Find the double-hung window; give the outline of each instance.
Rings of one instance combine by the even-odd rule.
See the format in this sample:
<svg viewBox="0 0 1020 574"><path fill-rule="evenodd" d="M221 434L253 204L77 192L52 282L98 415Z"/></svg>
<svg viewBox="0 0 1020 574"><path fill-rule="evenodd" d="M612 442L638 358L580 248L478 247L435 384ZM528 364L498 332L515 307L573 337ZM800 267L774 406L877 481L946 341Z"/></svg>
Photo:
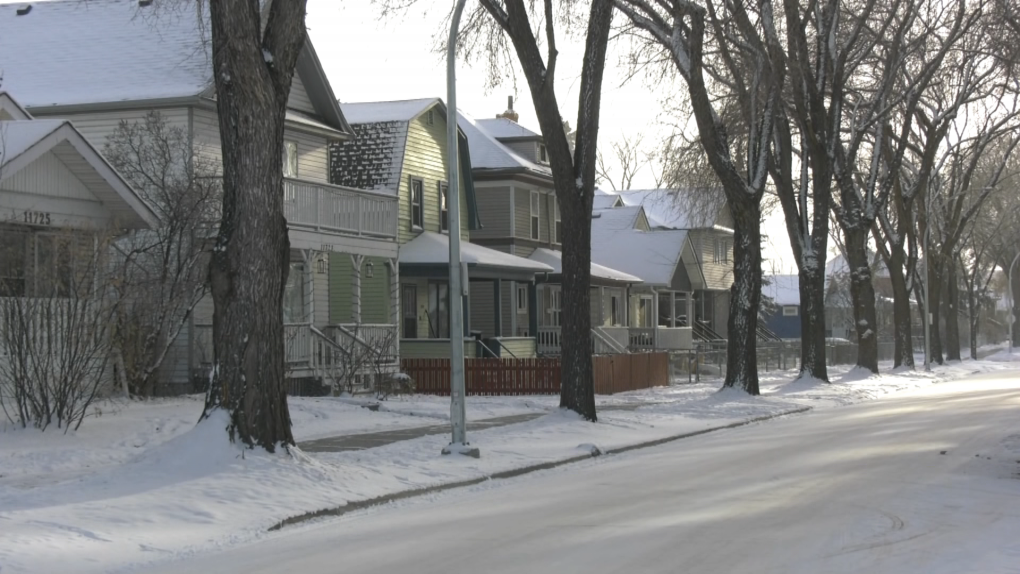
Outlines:
<svg viewBox="0 0 1020 574"><path fill-rule="evenodd" d="M539 240L540 220L540 200L541 194L537 191L531 191L530 198L530 207L531 239L535 240Z"/></svg>
<svg viewBox="0 0 1020 574"><path fill-rule="evenodd" d="M422 179L412 177L410 180L410 220L412 230L421 230L423 227L423 189L424 185Z"/></svg>
<svg viewBox="0 0 1020 574"><path fill-rule="evenodd" d="M449 231L448 191L448 186L446 182L441 182L438 184L439 190L440 212L440 228L441 232L445 232Z"/></svg>
<svg viewBox="0 0 1020 574"><path fill-rule="evenodd" d="M555 196L551 196L554 208L554 242L558 244L562 244L562 228L560 211L558 203Z"/></svg>

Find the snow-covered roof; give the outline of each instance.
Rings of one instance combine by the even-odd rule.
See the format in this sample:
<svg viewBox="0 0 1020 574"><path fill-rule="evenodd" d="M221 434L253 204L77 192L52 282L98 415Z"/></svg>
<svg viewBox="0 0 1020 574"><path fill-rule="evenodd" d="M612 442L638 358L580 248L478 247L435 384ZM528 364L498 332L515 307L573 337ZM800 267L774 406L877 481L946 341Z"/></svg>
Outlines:
<svg viewBox="0 0 1020 574"><path fill-rule="evenodd" d="M671 283L677 267L680 263L684 245L688 241L687 230L653 231L644 231L629 229L593 232L591 237L592 251L592 261L641 278L643 284L655 286L667 286Z"/></svg>
<svg viewBox="0 0 1020 574"><path fill-rule="evenodd" d="M619 207L623 205L622 200L618 194L606 192L600 189L596 188L594 193L593 204L593 210L613 208L614 207Z"/></svg>
<svg viewBox="0 0 1020 574"><path fill-rule="evenodd" d="M4 88L14 92L23 106L36 111L50 107L189 98L212 95L213 77L211 38L206 2L181 3L178 8L160 1L142 7L137 0L53 0L42 2L0 4L0 65ZM310 41L307 37L296 67L313 106L334 132L349 133ZM26 14L18 15L18 11L30 5Z"/></svg>
<svg viewBox="0 0 1020 574"><path fill-rule="evenodd" d="M408 122L416 118L441 101L439 98L421 98L420 99L389 101L363 102L341 102L340 106L347 120L351 124L377 123L384 122Z"/></svg>
<svg viewBox="0 0 1020 574"><path fill-rule="evenodd" d="M81 180L84 185L125 228L151 228L157 224L156 217L130 186L68 120L13 120L0 122L0 137L3 141L2 158L0 162L0 183L16 174L46 154L51 152L72 173Z"/></svg>
<svg viewBox="0 0 1020 574"><path fill-rule="evenodd" d="M593 210L592 217L592 230L593 234L608 231L613 231L629 229L640 229L642 221L643 209L640 205L605 209Z"/></svg>
<svg viewBox="0 0 1020 574"><path fill-rule="evenodd" d="M476 120L461 111L459 117L459 125L467 137L471 150L472 166L474 170L499 169L518 169L532 172L551 178L552 174L549 166L533 162L513 150L499 141L494 134L487 130L488 120Z"/></svg>
<svg viewBox="0 0 1020 574"><path fill-rule="evenodd" d="M720 211L725 203L722 195L706 190L677 189L648 189L640 190L604 191L608 195L618 195L626 206L643 206L651 225L667 229L698 229L718 227L717 222ZM711 197L693 195L712 193Z"/></svg>
<svg viewBox="0 0 1020 574"><path fill-rule="evenodd" d="M477 266L508 269L533 273L554 272L553 267L540 261L535 261L487 248L470 242L461 241L461 261L471 266ZM409 242L401 246L399 252L399 264L449 265L449 236L432 232L423 232Z"/></svg>
<svg viewBox="0 0 1020 574"><path fill-rule="evenodd" d="M786 306L795 306L800 304L799 281L799 275L773 275L765 278L769 283L762 286L762 294L773 299L776 304Z"/></svg>
<svg viewBox="0 0 1020 574"><path fill-rule="evenodd" d="M642 279L636 276L592 262L591 265L591 273L592 277L618 282L635 283L641 283ZM553 273L557 274L562 273L562 252L543 248L538 248L527 258L531 260L547 264L553 268Z"/></svg>
<svg viewBox="0 0 1020 574"><path fill-rule="evenodd" d="M0 120L29 120L33 118L11 95L4 91L0 91Z"/></svg>
<svg viewBox="0 0 1020 574"><path fill-rule="evenodd" d="M479 127L497 139L541 139L541 134L535 132L509 119L500 117L501 118L480 119L476 121Z"/></svg>
<svg viewBox="0 0 1020 574"><path fill-rule="evenodd" d="M827 278L837 274L844 274L849 272L849 264L846 258L842 254L838 254L826 262L825 274ZM889 273L884 261L875 251L868 250L868 260L873 263L873 275L880 277L889 277Z"/></svg>

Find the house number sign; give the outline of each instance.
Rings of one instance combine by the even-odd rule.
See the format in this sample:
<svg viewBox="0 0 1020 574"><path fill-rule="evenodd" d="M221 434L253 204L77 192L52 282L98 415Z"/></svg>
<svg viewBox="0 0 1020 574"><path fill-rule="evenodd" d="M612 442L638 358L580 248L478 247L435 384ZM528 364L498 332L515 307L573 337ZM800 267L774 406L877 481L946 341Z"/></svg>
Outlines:
<svg viewBox="0 0 1020 574"><path fill-rule="evenodd" d="M23 221L28 224L45 225L51 225L51 215L49 212L29 211L25 211L23 214Z"/></svg>

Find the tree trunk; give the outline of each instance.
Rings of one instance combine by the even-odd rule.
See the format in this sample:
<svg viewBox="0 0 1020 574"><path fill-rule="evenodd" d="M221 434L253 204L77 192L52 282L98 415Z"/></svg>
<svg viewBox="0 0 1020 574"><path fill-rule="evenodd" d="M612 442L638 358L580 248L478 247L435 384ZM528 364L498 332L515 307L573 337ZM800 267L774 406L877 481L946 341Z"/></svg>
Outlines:
<svg viewBox="0 0 1020 574"><path fill-rule="evenodd" d="M894 368L905 367L914 368L915 364L913 350L910 293L903 270L903 258L902 253L893 253L887 265L890 275L890 281L893 292L894 320Z"/></svg>
<svg viewBox="0 0 1020 574"><path fill-rule="evenodd" d="M728 320L727 369L724 387L740 388L752 395L760 395L757 367L756 344L758 315L762 286L761 262L760 205L757 198L748 197L741 204L729 203L735 222L733 254L734 282L731 288L730 306Z"/></svg>
<svg viewBox="0 0 1020 574"><path fill-rule="evenodd" d="M866 230L855 229L844 227L844 239L851 280L851 294L858 348L857 366L868 370L878 374L878 352L877 319L874 288L868 259L866 243L868 235ZM909 303L907 303L906 312L907 329L909 333Z"/></svg>
<svg viewBox="0 0 1020 574"><path fill-rule="evenodd" d="M561 345L561 390L560 407L572 410L582 415L587 420L596 421L593 375L590 309L591 231L591 218L592 200L590 195L580 196L576 192L570 193L557 193L566 200L560 204L563 229L562 277L563 291L563 314Z"/></svg>
<svg viewBox="0 0 1020 574"><path fill-rule="evenodd" d="M799 271L799 287L801 306L801 365L800 376L808 376L828 382L825 348L826 339L825 326L825 305L824 266L819 264L816 259L815 265L801 265Z"/></svg>
<svg viewBox="0 0 1020 574"><path fill-rule="evenodd" d="M942 342L940 331L940 325L941 289L940 270L929 261L927 269L927 284L925 288L929 289L925 319L930 321L930 362L943 365Z"/></svg>
<svg viewBox="0 0 1020 574"><path fill-rule="evenodd" d="M977 347L980 310L977 303L977 299L974 286L970 284L967 291L968 309L969 341L969 346L970 358L973 360L978 360Z"/></svg>
<svg viewBox="0 0 1020 574"><path fill-rule="evenodd" d="M228 433L232 441L239 440L249 447L260 446L271 452L278 446L294 445L286 395L282 302L289 266L290 249L283 209L283 181L281 165L285 110L296 60L304 41L305 1L272 3L264 33L258 1L220 0L210 3L214 71L223 161L223 210L209 271L214 306L213 337L215 362L203 418L222 408L229 413Z"/></svg>
<svg viewBox="0 0 1020 574"><path fill-rule="evenodd" d="M944 319L946 327L946 361L961 361L961 352L959 325L958 319L959 293L957 281L957 267L953 258L946 263L946 299L944 307Z"/></svg>

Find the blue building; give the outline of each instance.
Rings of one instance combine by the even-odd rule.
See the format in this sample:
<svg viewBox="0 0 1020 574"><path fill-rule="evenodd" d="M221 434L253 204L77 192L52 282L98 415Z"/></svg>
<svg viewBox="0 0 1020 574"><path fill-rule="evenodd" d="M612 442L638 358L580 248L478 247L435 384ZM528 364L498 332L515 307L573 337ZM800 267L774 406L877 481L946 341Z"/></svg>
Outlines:
<svg viewBox="0 0 1020 574"><path fill-rule="evenodd" d="M766 283L762 289L762 295L770 299L772 304L773 312L766 317L767 328L783 339L799 339L801 335L801 313L798 275L773 275L764 277Z"/></svg>

